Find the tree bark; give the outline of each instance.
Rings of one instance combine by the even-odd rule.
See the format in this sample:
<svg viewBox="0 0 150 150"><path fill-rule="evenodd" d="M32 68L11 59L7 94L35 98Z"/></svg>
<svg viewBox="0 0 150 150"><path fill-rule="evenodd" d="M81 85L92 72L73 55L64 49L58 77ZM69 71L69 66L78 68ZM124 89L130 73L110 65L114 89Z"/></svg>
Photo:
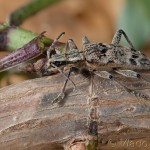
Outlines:
<svg viewBox="0 0 150 150"><path fill-rule="evenodd" d="M77 91L72 91L72 83L67 84L66 96L62 102L57 104L52 104L51 102L59 93L65 79L62 74L30 80L0 89L0 149L3 150L53 150L57 150L68 149L73 150L73 147L80 145L82 149L86 148L82 144L91 141L94 139L97 149L105 149L107 146L121 141L142 139L148 141L150 137L150 100L141 99L127 92L124 88L114 81L100 78L95 76L91 80L85 79L79 75L72 75L71 78L77 84ZM116 79L123 84L132 89L135 89L150 96L150 83L137 79L133 79L117 76ZM143 75L148 79L148 73Z"/></svg>

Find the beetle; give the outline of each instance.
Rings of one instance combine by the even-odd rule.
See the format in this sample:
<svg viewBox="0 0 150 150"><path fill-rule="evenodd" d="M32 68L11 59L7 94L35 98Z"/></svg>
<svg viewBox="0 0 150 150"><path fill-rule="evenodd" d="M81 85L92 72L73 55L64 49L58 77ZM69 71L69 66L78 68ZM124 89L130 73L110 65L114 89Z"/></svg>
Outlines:
<svg viewBox="0 0 150 150"><path fill-rule="evenodd" d="M56 48L52 44L48 50L47 53L47 61L45 64L45 69L46 71L51 70L51 66L54 69L59 70L59 72L63 73L66 78L65 82L59 95L55 98L53 102L58 102L62 100L64 98L65 94L65 89L68 81L69 79L72 83L75 90L75 84L70 78L71 71L72 72L76 72L80 73L85 76L94 74L100 77L112 80L116 82L120 85L124 87L124 89L130 93L136 95L134 96L146 99L149 99L149 96L145 95L140 92L130 89L115 79L111 72L114 72L118 74L122 75L126 77L143 79L147 82L149 82L141 75L137 72L134 70L149 70L150 68L150 59L142 53L134 48L131 42L128 37L124 31L120 29L121 30L118 30L114 36L111 44L105 43L91 43L85 35L82 40L83 48L82 50L79 50L72 39L67 40L66 49L64 53L59 53L59 49L56 54L52 55L51 54L52 50ZM124 36L129 45L129 47L127 47L120 45L120 41L122 35ZM70 69L69 70L68 76L67 74L66 76L61 68L67 67L66 66ZM68 47L69 51L66 51ZM63 35L64 33L60 34Z"/></svg>

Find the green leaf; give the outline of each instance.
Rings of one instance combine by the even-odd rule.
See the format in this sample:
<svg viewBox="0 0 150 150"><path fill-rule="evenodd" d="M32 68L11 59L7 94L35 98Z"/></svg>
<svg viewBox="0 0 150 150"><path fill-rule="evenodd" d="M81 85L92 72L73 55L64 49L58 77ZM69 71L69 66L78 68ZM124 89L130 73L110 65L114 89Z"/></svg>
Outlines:
<svg viewBox="0 0 150 150"><path fill-rule="evenodd" d="M123 29L126 33L132 42L133 44L136 48L140 48L144 47L147 42L150 35L150 1L148 0L140 1L142 0L127 0L126 3L125 7L123 9L118 21L118 29Z"/></svg>

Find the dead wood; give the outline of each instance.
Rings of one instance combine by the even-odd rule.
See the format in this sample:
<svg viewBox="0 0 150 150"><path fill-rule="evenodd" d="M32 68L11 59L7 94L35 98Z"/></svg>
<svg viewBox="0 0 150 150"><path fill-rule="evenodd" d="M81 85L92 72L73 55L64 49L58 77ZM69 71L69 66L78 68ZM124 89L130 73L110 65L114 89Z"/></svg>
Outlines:
<svg viewBox="0 0 150 150"><path fill-rule="evenodd" d="M146 139L150 138L150 100L139 99L125 91L122 87L113 81L102 79L95 77L90 81L81 77L80 75L70 76L77 85L77 91L72 91L72 85L68 84L66 93L66 97L60 104L50 104L53 99L59 92L64 81L64 77L61 74L49 77L45 77L27 81L0 89L0 149L3 150L46 150L60 150L64 148L71 148L74 142L84 147L81 143L88 140L89 141L94 137L98 137L98 143L99 149L104 147L103 145L123 140L130 139L134 140L137 139ZM150 83L137 79L131 79L123 77L117 77L118 80L128 87L134 89L138 89L145 94L150 95Z"/></svg>

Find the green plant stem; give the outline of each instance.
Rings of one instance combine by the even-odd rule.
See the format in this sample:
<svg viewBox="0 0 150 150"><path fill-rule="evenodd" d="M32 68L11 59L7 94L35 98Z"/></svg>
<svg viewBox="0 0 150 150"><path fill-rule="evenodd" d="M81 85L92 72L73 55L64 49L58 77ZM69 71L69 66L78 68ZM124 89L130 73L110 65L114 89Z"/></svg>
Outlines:
<svg viewBox="0 0 150 150"><path fill-rule="evenodd" d="M61 0L34 0L30 3L29 3L26 5L18 9L11 13L10 17L9 15L8 24L10 25L14 25L18 26L22 24L24 21L25 20L36 13L48 6L53 4Z"/></svg>
<svg viewBox="0 0 150 150"><path fill-rule="evenodd" d="M26 44L30 41L37 36L39 35L37 34L32 32L21 28L20 27L8 26L4 24L0 24L0 37L1 41L0 46L0 50L6 50L10 52L22 47L22 46ZM45 37L44 37L41 39L43 44L46 46L51 44L53 40L49 38Z"/></svg>

